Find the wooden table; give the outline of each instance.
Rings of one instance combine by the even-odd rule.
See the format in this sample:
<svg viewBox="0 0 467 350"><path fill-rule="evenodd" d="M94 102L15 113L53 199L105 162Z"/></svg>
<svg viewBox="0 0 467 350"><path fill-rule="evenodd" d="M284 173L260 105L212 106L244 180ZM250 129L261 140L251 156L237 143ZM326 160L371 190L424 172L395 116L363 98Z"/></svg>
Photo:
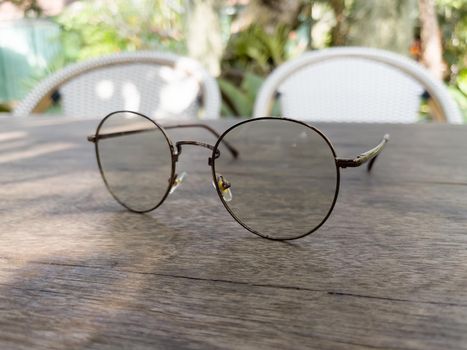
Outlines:
<svg viewBox="0 0 467 350"><path fill-rule="evenodd" d="M342 170L340 195L333 213L325 225L312 235L289 243L269 241L251 234L234 221L224 209L211 184L210 169L207 164L208 151L201 148L186 148L177 167L188 172L187 180L158 210L146 215L133 214L122 209L108 194L99 176L92 146L84 138L95 129L98 120L48 119L16 119L2 117L0 123L0 349L60 348L69 349L239 348L348 349L467 349L467 127L445 125L376 125L334 124L318 125L333 141L340 156L353 156L375 145L386 131L393 137L369 176L363 168ZM214 142L203 130L184 130L193 139ZM236 121L219 121L211 124L221 130Z"/></svg>

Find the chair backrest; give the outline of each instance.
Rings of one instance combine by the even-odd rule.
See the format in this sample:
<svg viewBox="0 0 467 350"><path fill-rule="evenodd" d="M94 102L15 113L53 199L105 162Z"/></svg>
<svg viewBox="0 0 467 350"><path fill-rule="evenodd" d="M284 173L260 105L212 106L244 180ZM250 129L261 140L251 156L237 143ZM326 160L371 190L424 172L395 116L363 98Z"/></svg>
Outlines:
<svg viewBox="0 0 467 350"><path fill-rule="evenodd" d="M164 118L175 117L199 117L205 119L214 119L220 116L220 93L216 80L197 62L191 59L167 53L140 51L114 54L70 65L46 78L32 90L14 111L14 115L27 115L41 112L42 105L47 105L46 101L58 94L64 114L72 116L103 116L115 110L130 110L137 111L152 117Z"/></svg>
<svg viewBox="0 0 467 350"><path fill-rule="evenodd" d="M341 47L309 52L297 58L289 61L278 67L264 82L258 94L255 104L253 117L260 117L270 115L274 100L278 97L282 115L288 117L318 121L361 122L393 122L410 123L418 121L421 100L429 96L430 102L445 121L452 123L462 123L462 117L457 106L450 96L443 83L432 77L430 73L416 62L403 56L382 50L357 47Z"/></svg>

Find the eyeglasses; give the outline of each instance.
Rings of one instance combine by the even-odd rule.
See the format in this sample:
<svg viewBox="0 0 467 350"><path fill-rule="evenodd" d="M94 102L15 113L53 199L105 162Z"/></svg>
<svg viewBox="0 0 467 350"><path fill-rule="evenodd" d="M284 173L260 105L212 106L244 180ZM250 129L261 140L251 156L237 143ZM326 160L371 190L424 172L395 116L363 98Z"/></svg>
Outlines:
<svg viewBox="0 0 467 350"><path fill-rule="evenodd" d="M389 135L385 135L381 142L374 148L351 159L337 157L331 142L321 131L303 122L291 119L269 117L246 120L231 127L220 135L211 127L201 124L160 125L151 119L139 113L127 111L117 111L108 115L100 122L94 135L88 137L88 141L94 142L98 166L104 182L111 195L123 206L133 212L144 213L158 208L183 180L184 175L176 175L176 164L185 146L200 146L212 151L207 163L212 169L213 183L221 201L233 218L246 229L262 237L275 240L290 240L303 237L317 230L329 218L337 199L340 180L340 168L357 167L368 162L368 172L389 139ZM191 140L171 141L166 131L171 128L203 128L217 137L215 145Z"/></svg>

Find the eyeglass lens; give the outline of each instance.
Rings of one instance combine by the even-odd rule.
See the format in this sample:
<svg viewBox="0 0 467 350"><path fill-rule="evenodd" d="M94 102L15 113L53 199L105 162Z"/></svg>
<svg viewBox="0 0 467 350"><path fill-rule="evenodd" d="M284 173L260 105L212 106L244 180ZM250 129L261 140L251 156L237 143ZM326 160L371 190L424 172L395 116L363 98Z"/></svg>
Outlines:
<svg viewBox="0 0 467 350"><path fill-rule="evenodd" d="M223 140L236 147L240 156L235 160L226 152L221 152L220 157L215 159L214 166L218 189L228 210L241 224L251 231L265 237L277 239L291 239L303 236L320 226L331 210L336 196L338 181L338 173L332 148L321 134L304 124L284 119L257 119L238 125L223 136Z"/></svg>
<svg viewBox="0 0 467 350"><path fill-rule="evenodd" d="M104 120L98 132L97 153L102 174L108 188L117 201L129 209L134 211L143 212L152 210L157 207L166 196L171 184L172 172L172 155L169 144L162 130L153 122L147 118L131 112L119 112L111 115ZM105 137L106 134L120 133L119 137ZM132 133L131 131L145 131ZM104 135L100 139L99 135Z"/></svg>

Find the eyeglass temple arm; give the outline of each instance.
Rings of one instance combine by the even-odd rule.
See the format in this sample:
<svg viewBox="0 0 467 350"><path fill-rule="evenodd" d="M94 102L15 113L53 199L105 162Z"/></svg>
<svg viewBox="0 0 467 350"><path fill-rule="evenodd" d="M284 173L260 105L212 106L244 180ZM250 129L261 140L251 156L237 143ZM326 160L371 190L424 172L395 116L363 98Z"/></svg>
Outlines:
<svg viewBox="0 0 467 350"><path fill-rule="evenodd" d="M367 171L370 172L375 161L377 157L381 152L384 148L385 144L389 141L390 137L389 134L385 134L381 142L377 146L366 152L362 153L356 157L352 159L340 158L336 158L336 163L338 167L342 168L353 167L357 167L369 161L367 168Z"/></svg>
<svg viewBox="0 0 467 350"><path fill-rule="evenodd" d="M128 135L145 132L153 131L155 128L143 128L145 129L140 129L125 131L101 134L97 137L96 135L91 135L87 137L87 141L94 143L99 139L104 139ZM186 124L168 125L164 125L163 128L166 129L185 128L198 127L203 128L207 130L218 138L221 136L216 130L212 128L207 125L196 123L198 124ZM221 141L231 153L234 158L238 157L239 152L225 140Z"/></svg>

